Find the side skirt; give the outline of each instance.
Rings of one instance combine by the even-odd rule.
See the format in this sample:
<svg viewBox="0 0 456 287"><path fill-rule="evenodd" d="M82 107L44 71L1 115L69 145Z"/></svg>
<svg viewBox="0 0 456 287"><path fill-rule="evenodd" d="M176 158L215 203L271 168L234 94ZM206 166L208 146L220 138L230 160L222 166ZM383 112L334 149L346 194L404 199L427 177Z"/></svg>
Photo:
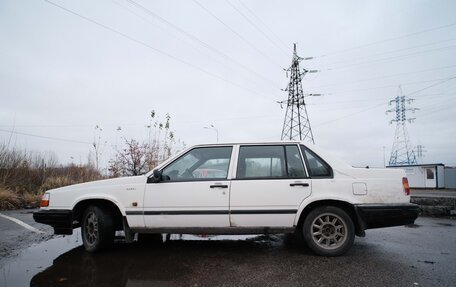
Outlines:
<svg viewBox="0 0 456 287"><path fill-rule="evenodd" d="M196 234L219 235L235 235L258 234L271 234L290 233L294 233L296 229L295 227L213 227L209 228L193 227L173 227L171 228L138 228L130 229L134 232L139 233L166 233L189 234Z"/></svg>

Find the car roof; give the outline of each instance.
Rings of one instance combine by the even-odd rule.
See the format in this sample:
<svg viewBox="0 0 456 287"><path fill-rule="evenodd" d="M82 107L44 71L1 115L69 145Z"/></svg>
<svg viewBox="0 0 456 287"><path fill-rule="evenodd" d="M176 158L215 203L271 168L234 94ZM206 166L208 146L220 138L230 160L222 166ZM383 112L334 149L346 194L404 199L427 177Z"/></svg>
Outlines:
<svg viewBox="0 0 456 287"><path fill-rule="evenodd" d="M208 143L192 145L192 147L209 146L217 146L236 145L263 145L282 144L304 144L304 142L300 141L252 141L248 142L232 142L212 143Z"/></svg>

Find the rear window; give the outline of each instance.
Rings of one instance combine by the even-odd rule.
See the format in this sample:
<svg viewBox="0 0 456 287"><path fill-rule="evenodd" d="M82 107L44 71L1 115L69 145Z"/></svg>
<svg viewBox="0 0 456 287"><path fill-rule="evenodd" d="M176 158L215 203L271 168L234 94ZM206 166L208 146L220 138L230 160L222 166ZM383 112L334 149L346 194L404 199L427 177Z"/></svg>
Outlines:
<svg viewBox="0 0 456 287"><path fill-rule="evenodd" d="M305 158L306 163L307 165L308 171L311 177L332 177L333 173L331 167L323 160L310 150L304 146L302 145L301 144L301 149Z"/></svg>

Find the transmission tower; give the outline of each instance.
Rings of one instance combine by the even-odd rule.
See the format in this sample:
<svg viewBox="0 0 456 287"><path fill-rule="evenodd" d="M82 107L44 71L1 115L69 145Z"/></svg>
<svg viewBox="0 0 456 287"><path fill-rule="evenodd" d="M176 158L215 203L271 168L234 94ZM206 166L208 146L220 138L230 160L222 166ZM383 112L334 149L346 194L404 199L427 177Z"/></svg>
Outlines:
<svg viewBox="0 0 456 287"><path fill-rule="evenodd" d="M281 140L301 140L299 141L307 140L313 143L315 143L306 107L305 97L310 96L320 96L320 94L304 94L302 87L302 79L306 73L313 73L318 71L312 70L300 69L299 64L302 60L308 60L313 59L310 57L306 58L302 58L297 55L296 48L296 44L294 44L294 49L291 66L287 69L285 71L290 74L290 80L287 87L284 91L288 91L288 99L283 101L278 101L281 105L286 103L286 112L281 136Z"/></svg>
<svg viewBox="0 0 456 287"><path fill-rule="evenodd" d="M414 113L419 108L413 108L409 105L415 100L407 97L402 94L402 89L399 85L397 97L389 102L390 105L394 104L395 108L388 110L387 109L387 113L391 112L395 113L395 118L389 122L397 122L396 128L389 164L390 166L394 166L407 165L417 164L416 154L411 146L406 127L406 122L412 123L415 118L407 118L407 112L410 111Z"/></svg>
<svg viewBox="0 0 456 287"><path fill-rule="evenodd" d="M423 148L426 148L422 145L420 144L416 146L416 150L417 162L422 163L423 161L424 153L427 151Z"/></svg>

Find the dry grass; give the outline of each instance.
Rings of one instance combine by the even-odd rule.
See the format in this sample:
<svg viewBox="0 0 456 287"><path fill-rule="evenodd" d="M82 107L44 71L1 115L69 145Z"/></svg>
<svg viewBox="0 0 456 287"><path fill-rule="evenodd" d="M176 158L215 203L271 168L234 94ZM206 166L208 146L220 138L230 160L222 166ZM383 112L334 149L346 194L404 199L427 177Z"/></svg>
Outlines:
<svg viewBox="0 0 456 287"><path fill-rule="evenodd" d="M17 192L7 189L3 187L0 187L0 210L9 210L23 208L35 208L39 206L41 199L41 195L37 194L26 193L22 194L18 194Z"/></svg>
<svg viewBox="0 0 456 287"><path fill-rule="evenodd" d="M26 193L22 195L22 200L23 206L21 207L30 208L34 208L39 207L41 199L41 195L37 194L34 194Z"/></svg>
<svg viewBox="0 0 456 287"><path fill-rule="evenodd" d="M1 187L0 188L0 210L7 210L16 209L20 207L21 205L21 201L17 194L14 192L5 188Z"/></svg>
<svg viewBox="0 0 456 287"><path fill-rule="evenodd" d="M78 183L78 182L68 177L62 176L52 176L45 179L43 184L40 186L39 190L42 194L43 193L48 190L61 187L70 185Z"/></svg>
<svg viewBox="0 0 456 287"><path fill-rule="evenodd" d="M101 174L91 165L80 166L72 165L63 166L58 164L55 158L52 154L40 154L8 148L4 144L0 144L0 210L23 208L30 208L39 206L41 195L47 190L78 183L96 180L102 178Z"/></svg>

